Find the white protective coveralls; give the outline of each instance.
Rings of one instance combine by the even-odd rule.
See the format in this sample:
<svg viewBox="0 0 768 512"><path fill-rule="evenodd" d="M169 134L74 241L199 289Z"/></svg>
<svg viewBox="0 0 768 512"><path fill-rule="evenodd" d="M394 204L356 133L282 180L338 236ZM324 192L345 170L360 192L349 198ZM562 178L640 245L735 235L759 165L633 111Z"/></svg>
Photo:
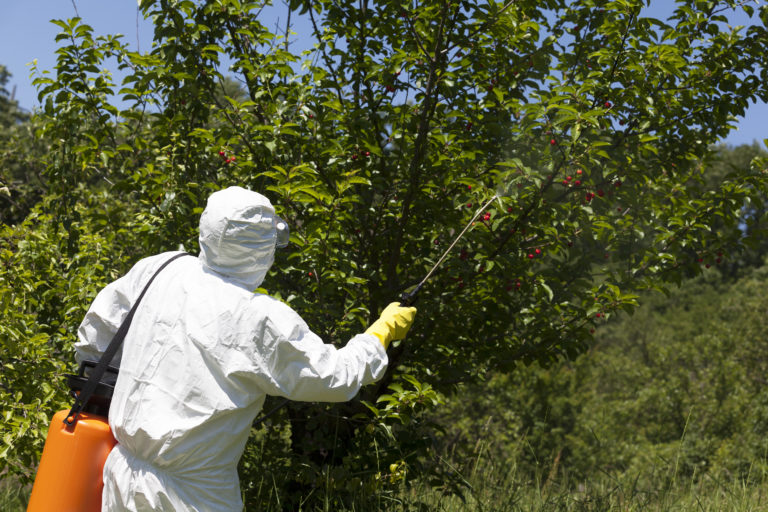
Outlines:
<svg viewBox="0 0 768 512"><path fill-rule="evenodd" d="M212 194L200 221L200 257L182 257L165 268L150 286L138 308L123 345L111 364L121 366L109 413L109 423L118 442L105 463L102 511L241 511L242 507L237 468L254 419L268 394L300 401L347 401L364 385L381 378L388 362L385 349L373 334L357 334L341 349L324 343L289 306L268 296L255 293L273 262L275 246L275 212L267 197L235 186ZM169 252L142 259L126 275L104 288L97 296L81 324L76 345L77 360L98 360L147 281L161 264L177 253Z"/></svg>

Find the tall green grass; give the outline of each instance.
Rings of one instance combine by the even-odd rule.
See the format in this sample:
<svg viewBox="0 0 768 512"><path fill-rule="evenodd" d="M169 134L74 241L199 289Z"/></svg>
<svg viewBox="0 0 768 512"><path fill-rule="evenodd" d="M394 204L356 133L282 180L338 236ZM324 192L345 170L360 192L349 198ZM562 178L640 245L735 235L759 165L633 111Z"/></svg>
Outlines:
<svg viewBox="0 0 768 512"><path fill-rule="evenodd" d="M5 512L25 512L31 490L31 486L23 486L18 483L16 479L5 475L0 475L0 511Z"/></svg>
<svg viewBox="0 0 768 512"><path fill-rule="evenodd" d="M617 475L605 474L591 481L572 480L566 475L546 474L530 477L517 472L515 467L495 467L488 463L476 474L467 476L468 489L464 496L445 495L427 486L417 484L402 494L401 507L392 510L423 510L449 512L467 511L530 512L546 511L581 512L615 511L628 512L684 511L709 512L740 512L768 510L768 481L751 479L749 484L742 481L720 481L708 476L683 481L670 477L673 468L660 468L652 475Z"/></svg>
<svg viewBox="0 0 768 512"><path fill-rule="evenodd" d="M551 511L574 512L600 512L604 511L639 512L675 511L688 512L750 512L768 510L768 481L757 481L748 485L742 482L724 482L705 477L695 481L682 482L670 480L663 470L656 475L627 475L620 478L608 475L591 482L574 481L563 475L542 474L538 477L528 478L517 472L515 467L496 467L491 464L483 464L465 476L467 488L463 497L445 494L438 489L419 482L401 490L400 494L379 500L379 510L396 512L415 511L464 512L538 512ZM4 512L25 512L30 488L18 486L12 478L0 482L0 510ZM269 510L283 510L278 499ZM365 512L360 508L353 506L343 510Z"/></svg>

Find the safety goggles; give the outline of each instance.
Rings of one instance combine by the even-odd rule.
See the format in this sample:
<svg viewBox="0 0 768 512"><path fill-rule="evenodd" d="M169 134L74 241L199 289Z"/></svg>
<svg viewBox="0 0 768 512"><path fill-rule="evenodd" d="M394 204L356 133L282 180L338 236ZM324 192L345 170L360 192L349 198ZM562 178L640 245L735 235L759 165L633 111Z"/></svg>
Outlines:
<svg viewBox="0 0 768 512"><path fill-rule="evenodd" d="M276 232L276 248L285 248L289 244L289 240L290 232L289 227L286 221L279 217L280 216L274 215L274 224Z"/></svg>

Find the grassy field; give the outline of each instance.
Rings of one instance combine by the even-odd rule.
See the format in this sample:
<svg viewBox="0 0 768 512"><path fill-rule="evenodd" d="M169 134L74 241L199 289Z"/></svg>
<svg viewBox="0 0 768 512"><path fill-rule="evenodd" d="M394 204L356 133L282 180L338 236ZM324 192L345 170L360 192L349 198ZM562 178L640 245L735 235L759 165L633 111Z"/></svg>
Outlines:
<svg viewBox="0 0 768 512"><path fill-rule="evenodd" d="M15 479L4 476L0 478L0 510L7 512L25 512L31 487L20 486Z"/></svg>
<svg viewBox="0 0 768 512"><path fill-rule="evenodd" d="M571 482L566 479L533 481L520 478L513 469L488 468L469 476L467 492L464 497L444 495L428 487L416 484L396 497L381 500L379 510L391 511L492 512L542 512L546 511L583 512L611 511L632 512L680 511L685 512L748 512L768 510L768 488L764 482L754 482L749 486L738 483L724 483L705 478L698 482L665 482L663 477L650 478L657 485L653 488L643 488L636 483L647 478L617 480L607 476L597 482ZM4 512L21 512L25 510L30 488L17 485L13 479L6 479L0 483L0 509Z"/></svg>
<svg viewBox="0 0 768 512"><path fill-rule="evenodd" d="M768 496L763 485L746 486L738 484L722 485L715 482L648 489L636 487L630 482L618 482L607 478L599 482L571 484L560 482L545 484L538 482L526 482L510 479L506 484L485 481L477 485L462 499L455 496L440 497L425 489L427 498L421 498L426 510L443 511L492 511L496 512L515 511L553 511L582 512L613 511L620 512L658 511L739 512L768 510ZM418 492L413 491L402 510L419 510L409 505L416 504Z"/></svg>

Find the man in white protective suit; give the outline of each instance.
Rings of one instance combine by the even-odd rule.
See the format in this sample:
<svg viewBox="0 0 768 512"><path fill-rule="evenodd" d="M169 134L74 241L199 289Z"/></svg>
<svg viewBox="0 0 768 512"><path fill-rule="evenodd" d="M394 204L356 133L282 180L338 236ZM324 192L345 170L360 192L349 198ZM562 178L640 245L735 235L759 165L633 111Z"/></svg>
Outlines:
<svg viewBox="0 0 768 512"><path fill-rule="evenodd" d="M403 338L413 322L416 310L391 303L365 333L354 336L342 349L323 342L289 306L266 295L252 292L261 284L273 262L276 247L287 245L287 228L266 197L236 186L211 194L200 220L200 257L183 257L173 262L157 275L140 303L126 337L112 364L120 367L109 414L109 424L118 443L105 462L102 511L241 511L242 506L237 469L252 424L268 394L300 401L347 401L356 395L361 387L382 377L387 365L386 349L390 341ZM95 299L78 330L76 360L98 360L148 280L161 265L176 253L168 252L140 260L126 275L105 287Z"/></svg>

